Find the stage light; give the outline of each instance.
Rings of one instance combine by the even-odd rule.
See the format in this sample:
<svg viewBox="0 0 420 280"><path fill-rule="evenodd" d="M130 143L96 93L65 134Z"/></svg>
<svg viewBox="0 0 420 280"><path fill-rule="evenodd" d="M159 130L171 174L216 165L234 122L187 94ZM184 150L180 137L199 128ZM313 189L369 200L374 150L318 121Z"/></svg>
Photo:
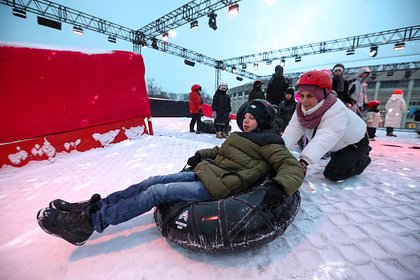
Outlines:
<svg viewBox="0 0 420 280"><path fill-rule="evenodd" d="M73 29L73 33L77 35L83 35L84 33L82 28L77 26L74 26Z"/></svg>
<svg viewBox="0 0 420 280"><path fill-rule="evenodd" d="M394 48L392 49L397 50L403 50L405 47L405 43L403 42L399 42L401 43L395 43L394 46Z"/></svg>
<svg viewBox="0 0 420 280"><path fill-rule="evenodd" d="M141 41L140 39L139 45L143 48L147 48L148 46L147 41L143 39Z"/></svg>
<svg viewBox="0 0 420 280"><path fill-rule="evenodd" d="M159 49L158 46L156 38L153 38L152 41L152 45L151 43L152 48L156 49L157 51Z"/></svg>
<svg viewBox="0 0 420 280"><path fill-rule="evenodd" d="M37 19L38 24L44 26L59 30L61 30L61 22L60 22L53 20L48 19L43 17L38 16Z"/></svg>
<svg viewBox="0 0 420 280"><path fill-rule="evenodd" d="M169 40L169 36L168 32L166 32L162 34L162 40L166 42Z"/></svg>
<svg viewBox="0 0 420 280"><path fill-rule="evenodd" d="M302 60L301 56L295 56L295 62L300 62Z"/></svg>
<svg viewBox="0 0 420 280"><path fill-rule="evenodd" d="M216 20L217 14L216 14L212 12L208 15L209 19L208 23L209 27L213 29L213 30L217 30L217 25Z"/></svg>
<svg viewBox="0 0 420 280"><path fill-rule="evenodd" d="M186 65L194 67L195 66L195 62L187 60L186 58L184 61L184 62Z"/></svg>
<svg viewBox="0 0 420 280"><path fill-rule="evenodd" d="M108 36L108 41L112 43L116 43L116 37L112 36Z"/></svg>
<svg viewBox="0 0 420 280"><path fill-rule="evenodd" d="M377 76L377 74L376 73L372 73L370 77L371 77L372 80L375 80Z"/></svg>
<svg viewBox="0 0 420 280"><path fill-rule="evenodd" d="M376 46L371 46L369 53L369 56L372 57L376 57L378 53L378 47Z"/></svg>
<svg viewBox="0 0 420 280"><path fill-rule="evenodd" d="M242 64L242 69L246 69L247 68L247 64L243 63L245 64Z"/></svg>
<svg viewBox="0 0 420 280"><path fill-rule="evenodd" d="M228 10L228 14L232 16L234 16L238 14L239 14L239 4L235 3L237 4L234 4L230 6L229 6Z"/></svg>
<svg viewBox="0 0 420 280"><path fill-rule="evenodd" d="M272 61L270 60L269 59L266 63L266 65L272 65Z"/></svg>
<svg viewBox="0 0 420 280"><path fill-rule="evenodd" d="M411 75L411 70L406 70L404 74L404 78L408 79Z"/></svg>
<svg viewBox="0 0 420 280"><path fill-rule="evenodd" d="M190 25L190 29L195 29L199 27L198 21L196 20L195 20L191 22Z"/></svg>
<svg viewBox="0 0 420 280"><path fill-rule="evenodd" d="M351 48L352 49L348 49L346 52L346 55L354 55L355 53L355 49Z"/></svg>
<svg viewBox="0 0 420 280"><path fill-rule="evenodd" d="M237 75L236 80L241 81L243 81L243 78L238 76Z"/></svg>
<svg viewBox="0 0 420 280"><path fill-rule="evenodd" d="M12 10L12 14L17 17L24 18L26 18L26 11L18 8L13 8Z"/></svg>
<svg viewBox="0 0 420 280"><path fill-rule="evenodd" d="M285 58L282 58L279 64L282 68L283 67L285 66Z"/></svg>
<svg viewBox="0 0 420 280"><path fill-rule="evenodd" d="M235 66L232 66L232 73L234 73L234 75L237 71Z"/></svg>
<svg viewBox="0 0 420 280"><path fill-rule="evenodd" d="M259 67L258 63L256 62L255 62L253 67L254 71L257 71Z"/></svg>

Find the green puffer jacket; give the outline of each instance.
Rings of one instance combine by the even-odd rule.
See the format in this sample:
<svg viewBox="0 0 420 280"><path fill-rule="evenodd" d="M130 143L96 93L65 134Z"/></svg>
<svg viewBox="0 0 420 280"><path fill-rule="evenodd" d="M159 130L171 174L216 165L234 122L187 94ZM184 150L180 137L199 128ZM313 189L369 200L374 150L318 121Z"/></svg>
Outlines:
<svg viewBox="0 0 420 280"><path fill-rule="evenodd" d="M251 187L259 181L265 178L272 170L275 174L273 178L277 183L283 187L285 192L290 196L299 188L303 181L304 177L300 164L284 145L282 138L278 134L271 130L267 130L260 132L254 132L248 133L244 132L232 133L220 147L217 146L211 149L202 149L197 152L205 159L197 165L194 170L197 175L209 191L213 198L221 198L244 191Z"/></svg>

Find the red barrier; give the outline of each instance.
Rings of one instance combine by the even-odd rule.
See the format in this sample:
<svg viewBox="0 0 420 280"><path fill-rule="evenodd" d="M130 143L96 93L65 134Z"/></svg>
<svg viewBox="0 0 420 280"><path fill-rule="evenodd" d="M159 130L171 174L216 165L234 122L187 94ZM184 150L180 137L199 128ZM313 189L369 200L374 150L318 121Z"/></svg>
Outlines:
<svg viewBox="0 0 420 280"><path fill-rule="evenodd" d="M17 153L23 149L19 144L30 143L26 139L38 140L43 139L62 139L54 145L62 145L80 139L77 150L85 150L96 146L95 141L92 135L98 129L105 133L104 129L121 129L141 125L145 134L150 132L144 119L151 117L151 113L144 76L145 70L143 59L141 55L123 51L114 51L109 53L91 54L79 52L6 46L0 46L0 90L1 94L0 111L0 164L11 164L10 157L10 152ZM34 147L28 147L26 152L30 155ZM128 137L114 138L115 143ZM131 125L127 127L127 120ZM13 145L12 152L9 145ZM56 151L63 150L56 147ZM133 124L130 120L136 120ZM36 146L42 145L37 142Z"/></svg>

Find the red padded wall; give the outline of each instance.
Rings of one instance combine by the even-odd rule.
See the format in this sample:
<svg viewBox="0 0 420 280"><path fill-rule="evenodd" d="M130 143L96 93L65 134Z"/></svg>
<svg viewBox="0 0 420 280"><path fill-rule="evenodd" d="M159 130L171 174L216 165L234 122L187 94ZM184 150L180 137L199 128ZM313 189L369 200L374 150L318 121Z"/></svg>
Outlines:
<svg viewBox="0 0 420 280"><path fill-rule="evenodd" d="M141 55L123 51L115 51L111 53L89 54L80 52L0 46L0 143L38 137L139 117L150 117L151 113L144 79L145 71L144 63Z"/></svg>

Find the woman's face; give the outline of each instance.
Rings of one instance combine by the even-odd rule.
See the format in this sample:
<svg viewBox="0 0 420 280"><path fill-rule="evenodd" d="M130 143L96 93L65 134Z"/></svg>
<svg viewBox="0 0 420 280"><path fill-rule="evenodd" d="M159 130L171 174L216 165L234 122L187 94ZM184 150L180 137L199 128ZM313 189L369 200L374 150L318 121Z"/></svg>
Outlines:
<svg viewBox="0 0 420 280"><path fill-rule="evenodd" d="M318 104L319 102L317 99L312 93L303 91L304 92L300 92L300 101L302 105L302 106L306 111L312 108Z"/></svg>
<svg viewBox="0 0 420 280"><path fill-rule="evenodd" d="M243 124L242 124L244 133L245 132L251 132L257 129L258 125L257 121L252 114L251 114L247 112L244 116Z"/></svg>

